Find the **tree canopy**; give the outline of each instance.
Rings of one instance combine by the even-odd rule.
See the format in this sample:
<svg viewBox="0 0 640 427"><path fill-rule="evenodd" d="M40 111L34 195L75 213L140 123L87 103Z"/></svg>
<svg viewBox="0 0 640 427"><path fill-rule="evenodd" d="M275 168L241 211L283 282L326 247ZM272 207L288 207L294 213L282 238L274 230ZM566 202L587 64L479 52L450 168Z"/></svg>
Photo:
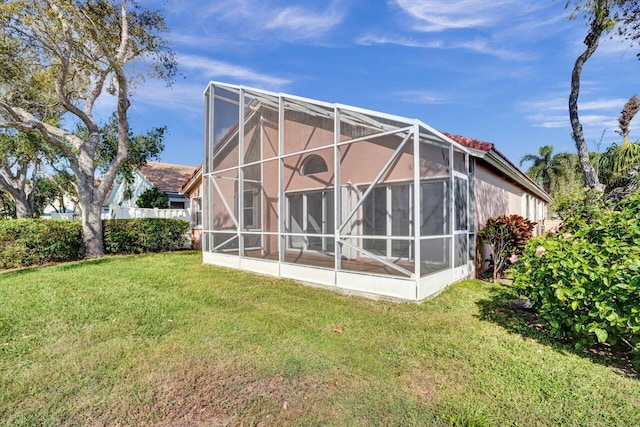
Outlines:
<svg viewBox="0 0 640 427"><path fill-rule="evenodd" d="M618 33L624 37L632 43L636 42L640 36L640 19L639 0L568 0L565 7L573 9L570 18L583 15L589 24L589 29L584 40L585 50L576 58L571 77L571 89L569 97L569 112L573 138L577 148L579 161L583 172L585 185L590 188L603 189L595 169L591 163L579 115L578 102L583 68L585 64L597 49L601 38L618 27Z"/></svg>
<svg viewBox="0 0 640 427"><path fill-rule="evenodd" d="M119 170L128 157L129 135L128 111L133 86L147 76L162 78L170 82L176 74L176 62L165 38L167 28L161 12L146 9L134 2L110 0L26 0L14 1L2 0L0 4L0 127L39 132L47 143L61 150L76 178L83 229L85 252L90 256L103 255L101 205ZM95 161L102 138L100 126L94 112L95 102L108 94L116 98L117 148L111 162L99 168ZM83 128L79 133L62 125L51 124L48 119L64 115L69 119L64 121L70 126Z"/></svg>

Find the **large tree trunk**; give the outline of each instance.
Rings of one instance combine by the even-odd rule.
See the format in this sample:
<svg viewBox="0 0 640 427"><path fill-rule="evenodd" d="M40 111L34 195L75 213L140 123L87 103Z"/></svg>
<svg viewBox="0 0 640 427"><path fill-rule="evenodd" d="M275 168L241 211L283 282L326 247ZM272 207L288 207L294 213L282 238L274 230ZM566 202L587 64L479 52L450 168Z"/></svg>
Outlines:
<svg viewBox="0 0 640 427"><path fill-rule="evenodd" d="M12 197L14 201L16 209L16 218L33 218L33 206L30 202L29 197L20 197L14 194Z"/></svg>
<svg viewBox="0 0 640 427"><path fill-rule="evenodd" d="M25 164L24 167L20 167L14 175L7 167L2 170L4 174L0 174L0 186L11 198L14 201L16 209L16 218L32 218L34 213L33 188L29 193L29 187L26 174L27 168Z"/></svg>
<svg viewBox="0 0 640 427"><path fill-rule="evenodd" d="M572 135L578 152L578 156L583 173L586 187L602 190L604 186L600 183L597 175L590 161L588 149L584 137L582 126L579 119L578 108L577 104L580 88L580 80L583 67L586 62L592 55L598 47L599 40L605 29L605 23L609 16L608 8L604 5L604 10L596 11L588 33L584 41L586 48L584 52L577 58L572 72L571 85L571 90L569 100L569 108L570 120L572 128Z"/></svg>
<svg viewBox="0 0 640 427"><path fill-rule="evenodd" d="M84 255L87 257L100 257L104 255L103 234L103 230L101 217L102 203L102 194L98 189L96 185L94 175L95 171L94 162L95 148L97 145L95 139L100 137L95 131L89 135L89 140L80 148L80 152L78 156L78 170L76 174L77 179L79 202L81 213L84 249Z"/></svg>
<svg viewBox="0 0 640 427"><path fill-rule="evenodd" d="M79 204L81 212L82 230L84 249L84 255L87 257L99 257L104 255L103 238L103 231L101 215L102 208L101 203L94 203L95 191L92 190L80 192L80 200ZM80 184L79 185L87 186L85 183Z"/></svg>

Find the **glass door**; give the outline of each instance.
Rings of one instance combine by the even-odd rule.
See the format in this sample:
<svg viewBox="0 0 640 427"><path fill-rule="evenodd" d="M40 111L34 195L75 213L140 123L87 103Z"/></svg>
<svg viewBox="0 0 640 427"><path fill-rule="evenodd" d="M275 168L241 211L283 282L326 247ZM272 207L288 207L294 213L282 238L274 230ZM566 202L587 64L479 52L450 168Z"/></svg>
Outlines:
<svg viewBox="0 0 640 427"><path fill-rule="evenodd" d="M368 236L385 236L387 239L364 239L363 248L374 254L390 258L402 258L407 259L411 258L411 240L394 240L392 236L399 236L406 237L411 236L412 224L412 209L411 184L398 184L394 185L375 187L363 204L363 235Z"/></svg>
<svg viewBox="0 0 640 427"><path fill-rule="evenodd" d="M334 219L334 195L332 190L328 191L320 191L289 195L287 197L289 208L289 224L290 232L306 234L306 236L291 236L289 239L289 248L330 253L334 252L334 237L313 236L315 235L333 234L335 226Z"/></svg>

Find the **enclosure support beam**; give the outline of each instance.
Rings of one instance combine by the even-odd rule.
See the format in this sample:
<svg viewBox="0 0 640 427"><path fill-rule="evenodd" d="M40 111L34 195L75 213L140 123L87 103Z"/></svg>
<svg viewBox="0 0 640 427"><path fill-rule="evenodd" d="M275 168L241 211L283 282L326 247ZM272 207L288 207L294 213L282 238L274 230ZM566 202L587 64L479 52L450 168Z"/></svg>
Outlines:
<svg viewBox="0 0 640 427"><path fill-rule="evenodd" d="M360 207L364 202L367 196L372 192L374 188L382 177L400 154L407 142L410 138L413 133L409 133L399 145L392 155L377 175L364 193L360 199L352 209L340 226L338 231L341 231L348 223L351 219L356 213Z"/></svg>
<svg viewBox="0 0 640 427"><path fill-rule="evenodd" d="M210 182L214 184L213 185L217 191L231 219L234 223L237 229L239 230L239 224L237 219L230 207L224 196L222 191L216 181L214 176L210 176Z"/></svg>
<svg viewBox="0 0 640 427"><path fill-rule="evenodd" d="M340 123L340 110L334 106L334 214L334 251L335 261L334 263L336 272L341 269L341 247L339 243L340 235L341 230L339 226L341 217L342 207L341 167L341 160L340 149L338 145L340 141L341 132ZM336 274L336 285L337 283L337 272Z"/></svg>
<svg viewBox="0 0 640 427"><path fill-rule="evenodd" d="M359 246L350 243L344 240L341 240L340 243L353 249L384 264L385 265L414 279L413 273L406 269L393 263L366 250Z"/></svg>
<svg viewBox="0 0 640 427"><path fill-rule="evenodd" d="M420 180L421 176L420 163L420 150L419 125L414 123L413 134L414 138L413 145L413 157L414 179L413 210L414 208L413 217L414 249L414 272L416 280L415 284L416 300L418 300L418 281L421 276L420 272L421 260L421 242L420 238L421 234L421 225L422 221L421 214L422 207L421 198L421 184Z"/></svg>
<svg viewBox="0 0 640 427"><path fill-rule="evenodd" d="M239 164L238 173L239 179L237 189L238 187L237 202L238 210L237 215L239 224L238 228L239 248L239 253L240 257L244 257L244 239L241 233L245 223L244 218L244 170L243 166L244 160L244 121L245 117L244 100L244 91L241 87L239 91L239 114L238 137L239 144L238 151L238 166Z"/></svg>
<svg viewBox="0 0 640 427"><path fill-rule="evenodd" d="M284 187L284 160L283 156L284 152L284 130L285 126L284 113L284 100L282 96L279 96L278 119L278 196L278 248L279 274L281 271L281 263L283 263L285 259L285 247L286 239L283 235L286 229L285 227L286 205Z"/></svg>

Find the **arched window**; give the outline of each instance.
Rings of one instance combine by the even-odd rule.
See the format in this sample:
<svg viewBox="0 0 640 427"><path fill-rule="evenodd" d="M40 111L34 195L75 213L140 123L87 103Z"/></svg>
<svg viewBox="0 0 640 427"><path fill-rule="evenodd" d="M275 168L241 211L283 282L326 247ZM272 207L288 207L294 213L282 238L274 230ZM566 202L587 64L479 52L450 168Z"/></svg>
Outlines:
<svg viewBox="0 0 640 427"><path fill-rule="evenodd" d="M317 155L311 155L305 159L302 165L300 172L301 175L304 176L316 174L326 172L328 171L327 164L321 156Z"/></svg>

